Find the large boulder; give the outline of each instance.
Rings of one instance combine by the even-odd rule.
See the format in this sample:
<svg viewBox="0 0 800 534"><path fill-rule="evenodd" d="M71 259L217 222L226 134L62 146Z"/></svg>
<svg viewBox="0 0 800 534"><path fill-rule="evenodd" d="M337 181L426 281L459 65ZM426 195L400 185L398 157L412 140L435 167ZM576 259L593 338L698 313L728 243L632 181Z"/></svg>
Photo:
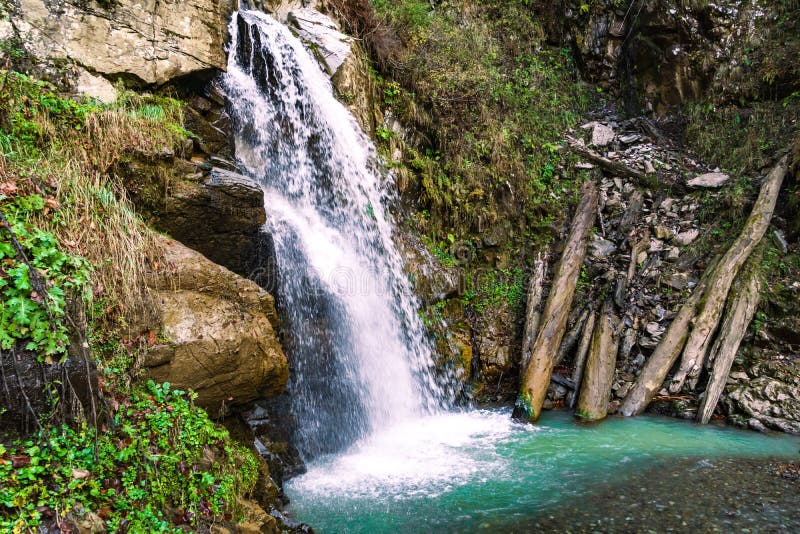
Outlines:
<svg viewBox="0 0 800 534"><path fill-rule="evenodd" d="M52 67L68 65L74 69L81 81L78 85L90 93L108 94L109 84L101 78L122 79L128 83L161 85L173 79L186 76L208 77L225 68L226 56L223 46L227 37L227 23L236 3L230 0L192 0L181 2L174 0L47 0L16 0L11 19L14 34L22 42L35 61Z"/></svg>
<svg viewBox="0 0 800 534"><path fill-rule="evenodd" d="M260 249L268 247L268 237L260 233L266 218L263 189L244 175L214 167L202 181L179 180L171 184L168 199L163 208L151 221L155 227L219 264L243 276L249 277L258 269L263 269L268 261Z"/></svg>
<svg viewBox="0 0 800 534"><path fill-rule="evenodd" d="M273 397L283 392L288 378L288 364L276 335L277 317L272 296L257 285L210 261L200 254L174 241L165 239L165 266L149 277L148 286L160 323L159 342L149 350L144 362L148 375L155 380L171 382L175 387L194 390L198 395L197 402L214 414L226 412L228 407L247 403L256 399Z"/></svg>

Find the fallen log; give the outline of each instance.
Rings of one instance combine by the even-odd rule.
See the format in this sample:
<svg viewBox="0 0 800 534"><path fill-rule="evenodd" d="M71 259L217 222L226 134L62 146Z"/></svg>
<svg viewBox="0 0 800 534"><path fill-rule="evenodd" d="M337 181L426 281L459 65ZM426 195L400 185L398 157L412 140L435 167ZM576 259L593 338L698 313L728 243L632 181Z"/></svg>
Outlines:
<svg viewBox="0 0 800 534"><path fill-rule="evenodd" d="M621 236L626 236L640 218L641 213L644 203L644 196L640 191L636 190L630 197L629 204L620 221L618 230Z"/></svg>
<svg viewBox="0 0 800 534"><path fill-rule="evenodd" d="M570 149L579 156L592 162L611 174L618 176L623 176L635 179L642 185L647 185L650 180L647 174L631 167L621 162L612 160L601 155L581 145L577 140L572 139L568 141Z"/></svg>
<svg viewBox="0 0 800 534"><path fill-rule="evenodd" d="M529 281L527 299L525 321L525 328L522 347L521 365L521 369L525 369L528 364L535 339L537 335L541 314L539 309L542 298L547 267L545 256L539 253L534 261L533 270Z"/></svg>
<svg viewBox="0 0 800 534"><path fill-rule="evenodd" d="M706 286L708 276L704 276L700 281L692 294L687 300L669 326L662 339L651 356L647 359L641 373L623 401L618 412L625 416L631 416L640 414L644 411L663 383L670 369L679 356L688 336L690 321L694 316Z"/></svg>
<svg viewBox="0 0 800 534"><path fill-rule="evenodd" d="M574 408L577 400L577 392L580 388L584 371L586 359L595 327L597 313L593 311L588 317L584 325L581 340L576 354L572 380L577 390L571 395L569 408Z"/></svg>
<svg viewBox="0 0 800 534"><path fill-rule="evenodd" d="M551 379L552 382L574 391L576 388L575 383L571 379L561 376L557 374L552 374Z"/></svg>
<svg viewBox="0 0 800 534"><path fill-rule="evenodd" d="M616 361L619 337L616 331L619 320L613 312L613 305L608 301L604 304L599 321L592 337L591 344L575 411L575 416L587 420L599 420L605 418L607 414Z"/></svg>
<svg viewBox="0 0 800 534"><path fill-rule="evenodd" d="M589 314L589 310L587 307L575 321L574 325L566 334L561 344L554 363L554 366L558 365L575 347L582 332L583 324L586 320Z"/></svg>
<svg viewBox="0 0 800 534"><path fill-rule="evenodd" d="M679 369L675 374L669 388L672 393L679 392L688 377L689 385L693 389L719 322L731 284L742 266L765 234L770 222L781 186L788 167L788 156L784 156L770 172L762 184L759 196L742 231L717 265L708 284L702 300L702 308L693 322L693 328L686 342Z"/></svg>
<svg viewBox="0 0 800 534"><path fill-rule="evenodd" d="M757 266L760 262L760 258L754 262L755 256L737 280L729 295L724 318L722 322L715 342L710 352L707 366L711 367L710 376L705 393L697 413L697 420L703 424L707 424L712 415L725 386L735 355L751 321L758 305L761 284Z"/></svg>
<svg viewBox="0 0 800 534"><path fill-rule="evenodd" d="M539 417L549 384L554 364L566 327L569 312L573 299L578 278L586 253L588 235L594 223L598 198L597 185L592 181L588 181L582 186L581 197L563 253L555 272L550 292L541 317L541 323L531 351L531 357L522 375L519 394L514 412L515 417L535 422Z"/></svg>

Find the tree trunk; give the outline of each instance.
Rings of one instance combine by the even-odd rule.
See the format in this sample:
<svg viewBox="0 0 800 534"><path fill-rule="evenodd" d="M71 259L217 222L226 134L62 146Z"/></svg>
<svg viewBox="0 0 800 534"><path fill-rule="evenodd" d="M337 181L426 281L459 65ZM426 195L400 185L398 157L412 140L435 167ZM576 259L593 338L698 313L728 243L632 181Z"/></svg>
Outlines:
<svg viewBox="0 0 800 534"><path fill-rule="evenodd" d="M751 258L747 269L739 277L736 284L731 290L723 320L716 340L710 352L708 365L713 366L703 399L698 410L697 419L702 424L708 423L726 384L729 372L740 344L755 313L758 303L761 284L758 274L758 262Z"/></svg>
<svg viewBox="0 0 800 534"><path fill-rule="evenodd" d="M543 295L544 281L547 270L547 264L544 256L540 252L534 261L533 271L529 280L527 304L526 305L525 328L523 340L521 362L521 369L525 369L528 364L533 346L538 330L541 314L539 309Z"/></svg>
<svg viewBox="0 0 800 534"><path fill-rule="evenodd" d="M607 414L616 361L619 338L616 331L618 319L613 312L613 306L607 301L604 305L600 319L593 335L575 412L576 416L586 420L599 420L605 418Z"/></svg>
<svg viewBox="0 0 800 534"><path fill-rule="evenodd" d="M598 197L596 184L590 180L583 185L582 195L562 257L556 270L550 292L542 316L542 321L531 352L531 358L522 375L520 391L514 413L515 417L526 419L532 422L536 421L539 417L546 394L555 359L563 337L580 270L586 253L587 238L595 220Z"/></svg>
<svg viewBox="0 0 800 534"><path fill-rule="evenodd" d="M590 346L595 326L597 316L597 312L592 311L583 327L582 336L576 356L572 379L576 389L572 394L570 401L570 408L574 408L576 403L584 372L586 359Z"/></svg>
<svg viewBox="0 0 800 534"><path fill-rule="evenodd" d="M673 320L656 349L646 362L641 373L633 386L626 396L619 411L622 415L629 416L641 414L645 409L663 383L670 369L679 356L688 335L690 322L695 314L706 285L706 276L698 284L694 291Z"/></svg>
<svg viewBox="0 0 800 534"><path fill-rule="evenodd" d="M686 379L690 378L690 387L694 387L697 377L702 366L714 333L717 328L731 284L742 266L765 233L768 228L782 183L788 167L788 156L784 156L772 170L763 182L759 196L747 221L740 235L728 250L714 270L703 297L702 309L693 322L693 327L683 351L680 368L673 378L669 389L673 393L678 392L682 387Z"/></svg>

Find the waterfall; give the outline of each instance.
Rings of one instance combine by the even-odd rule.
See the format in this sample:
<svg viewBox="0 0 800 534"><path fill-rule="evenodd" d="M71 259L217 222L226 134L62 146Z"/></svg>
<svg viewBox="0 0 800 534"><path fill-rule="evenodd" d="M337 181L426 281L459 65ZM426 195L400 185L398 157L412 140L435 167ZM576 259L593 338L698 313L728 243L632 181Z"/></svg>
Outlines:
<svg viewBox="0 0 800 534"><path fill-rule="evenodd" d="M393 183L382 170L372 144L343 105L334 98L330 81L299 40L286 27L265 14L253 10L235 13L230 24L231 46L223 83L234 127L236 157L243 170L264 187L268 231L273 237L279 275L278 294L286 328L285 347L293 371L288 390L298 427L295 443L306 459L342 449L380 427L434 412L443 407L445 396L434 375L432 351L417 313L418 306L393 239Z"/></svg>

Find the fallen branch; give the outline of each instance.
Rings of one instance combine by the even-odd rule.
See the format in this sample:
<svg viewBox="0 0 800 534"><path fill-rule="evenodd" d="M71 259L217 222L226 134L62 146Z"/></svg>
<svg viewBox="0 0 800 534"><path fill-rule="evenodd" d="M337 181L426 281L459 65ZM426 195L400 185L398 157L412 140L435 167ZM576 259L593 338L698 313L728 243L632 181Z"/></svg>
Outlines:
<svg viewBox="0 0 800 534"><path fill-rule="evenodd" d="M557 353L563 337L579 274L585 257L588 235L594 223L598 198L597 185L592 181L588 181L582 186L581 198L563 254L555 272L550 292L542 316L541 326L538 331L531 353L530 361L523 371L519 395L513 416L535 422L539 417L549 384Z"/></svg>
<svg viewBox="0 0 800 534"><path fill-rule="evenodd" d="M686 379L690 379L689 386L693 389L719 322L731 284L741 268L763 236L768 228L782 183L788 168L788 156L784 156L771 171L762 185L759 196L741 233L722 258L714 270L703 297L702 309L693 321L693 328L684 348L679 370L674 376L669 388L672 393L680 391Z"/></svg>
<svg viewBox="0 0 800 534"><path fill-rule="evenodd" d="M595 327L597 316L597 312L593 311L589 316L584 324L582 336L576 355L573 373L572 380L575 385L576 391L572 396L570 400L570 408L574 408L578 397L577 392L580 388L583 376L586 359L590 346L592 337Z"/></svg>
<svg viewBox="0 0 800 534"><path fill-rule="evenodd" d="M587 307L575 321L574 325L565 335L558 352L554 364L556 366L572 351L577 343L582 331L583 325L589 314L590 311Z"/></svg>

